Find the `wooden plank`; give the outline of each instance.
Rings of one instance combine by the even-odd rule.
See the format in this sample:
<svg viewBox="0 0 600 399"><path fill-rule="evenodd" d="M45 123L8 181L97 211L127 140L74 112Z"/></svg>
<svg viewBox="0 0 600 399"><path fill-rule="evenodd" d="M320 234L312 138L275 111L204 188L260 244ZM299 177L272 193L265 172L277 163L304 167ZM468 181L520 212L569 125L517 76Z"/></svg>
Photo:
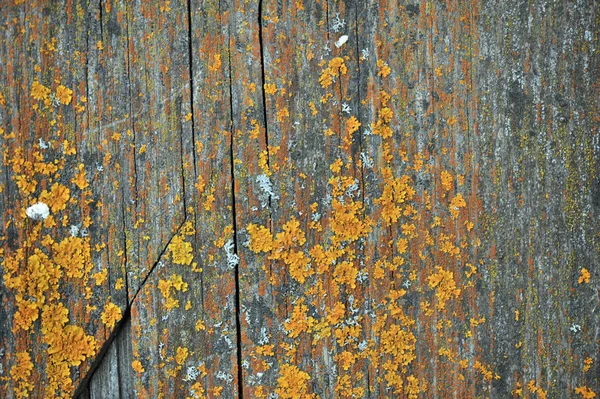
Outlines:
<svg viewBox="0 0 600 399"><path fill-rule="evenodd" d="M598 295L600 190L598 4L579 0L566 4L541 0L496 3L475 1L183 0L160 1L70 0L62 2L7 0L0 7L0 144L5 158L0 173L0 390L7 397L221 397L225 398L402 397L590 397L600 392ZM25 210L40 200L50 206L50 217L40 221Z"/></svg>
<svg viewBox="0 0 600 399"><path fill-rule="evenodd" d="M90 382L90 399L120 399L120 391L119 384L120 384L118 363L119 363L117 347L116 345L111 345L106 354L101 365L94 373Z"/></svg>

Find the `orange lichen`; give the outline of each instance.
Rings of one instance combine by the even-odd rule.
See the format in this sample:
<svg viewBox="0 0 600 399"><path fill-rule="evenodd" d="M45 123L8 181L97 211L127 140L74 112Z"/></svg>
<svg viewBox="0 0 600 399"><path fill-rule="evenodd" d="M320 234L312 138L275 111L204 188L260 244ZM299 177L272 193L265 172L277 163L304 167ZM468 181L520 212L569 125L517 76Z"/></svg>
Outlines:
<svg viewBox="0 0 600 399"><path fill-rule="evenodd" d="M89 272L91 268L91 259L89 241L79 237L69 237L64 239L59 243L55 243L52 248L55 263L63 269L68 277L75 278L82 278L86 272Z"/></svg>
<svg viewBox="0 0 600 399"><path fill-rule="evenodd" d="M436 290L437 303L436 305L438 310L441 310L445 309L446 302L452 298L457 298L460 294L461 290L457 288L453 272L446 270L439 266L436 268L437 272L429 276L427 279L429 287Z"/></svg>
<svg viewBox="0 0 600 399"><path fill-rule="evenodd" d="M39 81L35 80L32 85L30 94L33 99L43 101L48 101L51 90L47 87L41 84Z"/></svg>
<svg viewBox="0 0 600 399"><path fill-rule="evenodd" d="M270 252L273 247L273 241L271 233L266 227L253 224L247 226L248 233L250 236L250 241L249 246L250 250L255 253L266 252Z"/></svg>
<svg viewBox="0 0 600 399"><path fill-rule="evenodd" d="M191 243L185 241L183 236L177 234L171 241L169 248L172 258L173 263L183 265L191 265L193 258L193 249Z"/></svg>
<svg viewBox="0 0 600 399"><path fill-rule="evenodd" d="M280 367L279 376L277 379L277 387L275 391L279 398L284 399L310 399L315 398L315 395L309 393L309 386L310 376L305 372L294 365L289 364L285 364Z"/></svg>
<svg viewBox="0 0 600 399"><path fill-rule="evenodd" d="M117 321L119 321L122 317L122 313L120 307L109 301L105 306L103 311L101 315L101 320L107 328L113 328Z"/></svg>
<svg viewBox="0 0 600 399"><path fill-rule="evenodd" d="M304 302L304 298L300 298L297 302L293 309L292 314L289 320L284 323L286 329L290 338L295 338L299 336L302 332L306 332L311 327L315 324L315 319L307 315L308 308Z"/></svg>
<svg viewBox="0 0 600 399"><path fill-rule="evenodd" d="M10 371L10 375L16 386L15 397L19 399L24 398L28 398L34 387L29 381L29 377L33 369L33 364L31 361L31 357L27 351L16 352L16 362Z"/></svg>
<svg viewBox="0 0 600 399"><path fill-rule="evenodd" d="M449 204L449 209L452 216L452 219L456 219L458 217L460 209L466 207L466 202L463 197L462 194L458 193L451 201L450 206Z"/></svg>
<svg viewBox="0 0 600 399"><path fill-rule="evenodd" d="M578 283L580 284L585 283L589 283L591 275L589 271L585 268L582 268L580 273L581 273L579 278L578 279Z"/></svg>
<svg viewBox="0 0 600 399"><path fill-rule="evenodd" d="M81 190L83 190L89 186L89 184L86 178L86 173L84 169L84 164L80 164L78 167L78 172L71 181L74 184Z"/></svg>
<svg viewBox="0 0 600 399"><path fill-rule="evenodd" d="M59 85L56 90L56 98L63 104L68 105L71 103L73 91L70 89L62 85Z"/></svg>
<svg viewBox="0 0 600 399"><path fill-rule="evenodd" d="M142 365L142 363L138 360L133 360L131 364L133 370L139 373L144 373L145 371L145 370Z"/></svg>
<svg viewBox="0 0 600 399"><path fill-rule="evenodd" d="M596 393L591 389L585 386L581 386L583 387L579 387L575 388L575 393L579 395L584 399L593 399L596 397Z"/></svg>
<svg viewBox="0 0 600 399"><path fill-rule="evenodd" d="M448 191L452 189L453 183L453 176L447 171L445 170L441 172L441 179L442 185L445 191Z"/></svg>
<svg viewBox="0 0 600 399"><path fill-rule="evenodd" d="M586 372L590 369L593 363L593 359L591 357L587 357L584 361L583 371Z"/></svg>
<svg viewBox="0 0 600 399"><path fill-rule="evenodd" d="M276 94L277 90L277 86L275 84L271 84L267 83L265 84L264 85L264 90L266 94L270 94L271 95Z"/></svg>
<svg viewBox="0 0 600 399"><path fill-rule="evenodd" d="M324 69L321 73L319 78L319 82L323 88L329 87L337 76L346 74L348 70L346 65L344 59L340 57L335 57L328 62L328 67Z"/></svg>
<svg viewBox="0 0 600 399"><path fill-rule="evenodd" d="M378 71L377 76L387 77L391 72L391 69L387 63L380 59L377 62Z"/></svg>
<svg viewBox="0 0 600 399"><path fill-rule="evenodd" d="M160 279L158 283L158 288L162 295L165 300L165 306L167 310L171 310L179 307L179 301L171 296L171 289L178 291L186 292L188 288L188 284L183 281L181 276L177 274L172 274L168 280Z"/></svg>
<svg viewBox="0 0 600 399"><path fill-rule="evenodd" d="M176 350L175 360L179 365L183 365L188 357L189 356L189 352L187 348L183 347L178 347Z"/></svg>

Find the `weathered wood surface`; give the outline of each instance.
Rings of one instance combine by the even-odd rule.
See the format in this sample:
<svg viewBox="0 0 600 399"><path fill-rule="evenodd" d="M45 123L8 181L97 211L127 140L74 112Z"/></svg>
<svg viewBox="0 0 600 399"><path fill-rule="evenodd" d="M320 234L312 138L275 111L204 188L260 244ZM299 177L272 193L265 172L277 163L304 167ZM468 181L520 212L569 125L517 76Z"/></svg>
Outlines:
<svg viewBox="0 0 600 399"><path fill-rule="evenodd" d="M0 274L0 397L124 398L135 397L215 398L454 397L591 398L600 393L600 283L600 113L599 108L600 9L594 1L371 1L296 0L44 1L0 1L0 143L4 156L0 176ZM26 209L39 201L50 205L50 215L43 221L27 218Z"/></svg>

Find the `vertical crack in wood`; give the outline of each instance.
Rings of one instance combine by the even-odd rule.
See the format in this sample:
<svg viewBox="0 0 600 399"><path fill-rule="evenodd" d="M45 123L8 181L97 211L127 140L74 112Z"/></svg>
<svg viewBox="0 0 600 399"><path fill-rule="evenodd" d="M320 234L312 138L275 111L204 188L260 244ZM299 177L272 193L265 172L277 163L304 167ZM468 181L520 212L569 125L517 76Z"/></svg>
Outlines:
<svg viewBox="0 0 600 399"><path fill-rule="evenodd" d="M189 75L190 97L191 126L192 132L192 156L194 172L194 177L196 177L197 169L196 169L195 132L195 120L194 103L195 105L194 96L194 81L193 54L193 50L192 45L193 41L192 28L192 9L191 0L188 0L187 5L188 9L188 13L187 17L188 21L188 59Z"/></svg>
<svg viewBox="0 0 600 399"><path fill-rule="evenodd" d="M103 17L102 4L102 0L99 0L98 3L99 16L100 28L100 32L102 38L103 36Z"/></svg>
<svg viewBox="0 0 600 399"><path fill-rule="evenodd" d="M233 251L238 260L234 268L235 288L235 313L236 335L236 349L238 390L238 398L243 399L243 385L242 351L241 328L241 318L240 271L237 238L237 232L235 184L234 139L234 133L233 114L234 110L233 103L233 90L232 67L231 44L231 33L228 31L228 59L229 91L230 115L230 160L232 211L233 237Z"/></svg>
<svg viewBox="0 0 600 399"><path fill-rule="evenodd" d="M259 0L257 12L258 22L258 34L260 55L261 67L261 92L262 98L263 118L265 133L265 142L267 158L267 167L270 171L270 156L268 132L268 124L267 111L265 85L266 83L264 50L263 39L263 0ZM272 196L269 192L268 197L269 221L270 228L272 232Z"/></svg>
<svg viewBox="0 0 600 399"><path fill-rule="evenodd" d="M127 41L126 55L127 63L127 79L128 85L129 107L130 122L133 138L132 137L133 145L133 174L134 179L133 188L134 197L132 200L134 206L137 212L137 200L138 196L137 189L138 186L137 181L137 167L136 144L136 134L135 125L136 115L133 114L132 93L131 70L132 72L131 64L130 43L133 39L130 33L130 22L129 18L132 17L133 11L132 9L128 9L126 21Z"/></svg>

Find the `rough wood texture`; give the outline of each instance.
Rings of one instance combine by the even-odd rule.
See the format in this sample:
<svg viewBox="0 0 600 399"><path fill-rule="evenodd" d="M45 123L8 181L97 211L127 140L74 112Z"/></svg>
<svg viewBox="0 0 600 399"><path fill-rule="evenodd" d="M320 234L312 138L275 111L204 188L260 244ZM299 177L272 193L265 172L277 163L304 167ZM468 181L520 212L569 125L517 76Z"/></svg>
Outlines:
<svg viewBox="0 0 600 399"><path fill-rule="evenodd" d="M453 397L592 398L600 393L600 109L600 8L595 1L324 0L0 1L0 145L4 154L0 177L0 397L125 398L136 397L221 398L446 398ZM27 216L26 209L39 202L49 205L49 216L40 221Z"/></svg>

